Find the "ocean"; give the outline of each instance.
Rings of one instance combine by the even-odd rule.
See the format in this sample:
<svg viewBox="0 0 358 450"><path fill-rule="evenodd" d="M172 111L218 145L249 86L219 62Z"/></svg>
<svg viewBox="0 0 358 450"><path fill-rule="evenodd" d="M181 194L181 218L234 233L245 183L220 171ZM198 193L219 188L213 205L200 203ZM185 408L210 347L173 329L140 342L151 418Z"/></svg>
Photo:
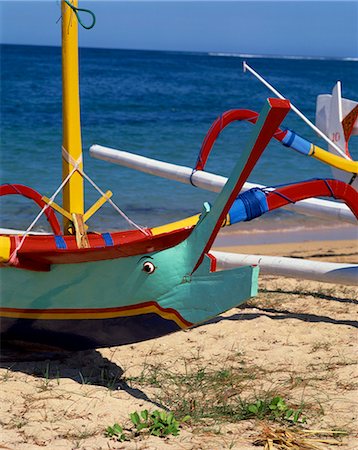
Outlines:
<svg viewBox="0 0 358 450"><path fill-rule="evenodd" d="M133 152L165 161L193 167L205 135L213 121L224 111L235 108L251 109L259 111L270 92L251 75L242 71L243 56L232 54L222 54L80 48L80 65L81 120L85 170L103 190L112 189L114 202L139 225L152 226L183 218L201 211L203 202L214 200L215 194L175 182L158 178L105 162L90 158L88 148L95 143ZM61 182L61 49L56 47L1 45L1 183L19 183L27 185L50 197ZM357 100L358 61L346 60L273 58L248 56L247 62L296 105L314 123L316 95L330 92L338 79L342 82L344 97ZM266 150L248 180L272 186L315 178L331 177L330 167L296 153L273 141ZM234 123L224 130L214 147L207 166L208 171L223 175L229 175L253 125L242 123ZM331 226L314 219L279 210L240 227L243 231L290 230ZM0 198L1 227L27 228L38 211L30 201L16 196ZM127 228L128 224L109 206L105 205L90 221L90 228L99 230ZM283 125L295 131L314 143L326 149L326 144L291 111ZM90 206L99 196L88 183L86 189L86 207ZM354 136L350 143L350 151L354 159L358 159L358 137ZM42 219L36 229L47 229L47 222Z"/></svg>

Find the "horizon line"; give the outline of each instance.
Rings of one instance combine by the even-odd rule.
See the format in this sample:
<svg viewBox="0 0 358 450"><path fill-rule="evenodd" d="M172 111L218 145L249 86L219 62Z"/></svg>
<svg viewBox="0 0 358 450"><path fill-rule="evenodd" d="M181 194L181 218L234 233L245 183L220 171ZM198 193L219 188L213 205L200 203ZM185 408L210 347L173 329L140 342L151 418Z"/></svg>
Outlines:
<svg viewBox="0 0 358 450"><path fill-rule="evenodd" d="M195 50L185 50L163 49L124 48L108 47L78 46L79 49L100 50L109 50L151 52L176 53L197 54L215 57L237 57L241 58L276 59L308 60L325 60L358 61L358 56L327 56L317 55L277 54L260 54L239 52L225 51ZM0 45L36 47L61 48L61 45L52 45L17 43L12 43L0 42Z"/></svg>

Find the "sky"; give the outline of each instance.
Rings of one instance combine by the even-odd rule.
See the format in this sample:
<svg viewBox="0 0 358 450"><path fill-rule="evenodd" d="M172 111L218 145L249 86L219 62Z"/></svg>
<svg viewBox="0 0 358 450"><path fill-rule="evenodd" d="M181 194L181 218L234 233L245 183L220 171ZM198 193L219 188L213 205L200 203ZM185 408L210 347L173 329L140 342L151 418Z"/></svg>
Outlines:
<svg viewBox="0 0 358 450"><path fill-rule="evenodd" d="M81 7L91 9L96 15L97 21L93 30L80 29L80 46L90 47L155 50L217 52L251 54L335 57L358 57L358 1L248 1L171 1L121 1L85 0L80 2ZM61 37L60 16L60 0L25 1L11 0L0 0L0 43L43 45L59 46ZM90 17L82 12L81 17L85 23L90 22Z"/></svg>

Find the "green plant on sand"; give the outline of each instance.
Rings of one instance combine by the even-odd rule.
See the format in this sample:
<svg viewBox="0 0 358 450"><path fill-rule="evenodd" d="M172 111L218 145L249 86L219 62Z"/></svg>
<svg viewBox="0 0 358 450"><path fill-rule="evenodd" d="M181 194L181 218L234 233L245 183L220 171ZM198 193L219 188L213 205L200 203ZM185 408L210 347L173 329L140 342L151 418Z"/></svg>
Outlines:
<svg viewBox="0 0 358 450"><path fill-rule="evenodd" d="M263 400L259 399L253 403L247 403L242 405L242 411L244 418L248 418L253 417L260 419L267 418L272 420L285 421L289 421L295 424L298 423L303 423L307 420L302 415L302 408L296 409L290 408L282 397L277 396L269 400Z"/></svg>
<svg viewBox="0 0 358 450"><path fill-rule="evenodd" d="M108 426L105 431L105 436L116 440L122 442L126 440L127 440L127 436L125 434L122 426L121 426L117 423L116 423L112 426Z"/></svg>
<svg viewBox="0 0 358 450"><path fill-rule="evenodd" d="M263 375L261 369L254 366L246 366L242 361L239 365L229 365L218 368L210 368L197 365L192 368L186 365L184 373L172 372L167 368L158 366L146 366L142 374L138 377L126 378L129 383L141 386L148 385L158 389L156 400L160 402L173 412L177 417L184 417L188 414L197 424L203 418L220 422L228 420L232 422L254 418L294 424L303 423L307 420L303 416L303 405L289 405L282 394L272 389L260 392L255 395L247 395L254 380Z"/></svg>
<svg viewBox="0 0 358 450"><path fill-rule="evenodd" d="M143 433L160 437L165 437L169 435L177 436L180 432L180 425L191 418L188 416L184 417L181 421L177 420L172 412L168 412L156 410L152 412L148 412L148 410L144 410L139 413L135 412L130 414L130 418L132 425L130 432L126 434L122 426L117 423L112 426L107 427L105 431L106 436L122 442L130 439L142 433Z"/></svg>

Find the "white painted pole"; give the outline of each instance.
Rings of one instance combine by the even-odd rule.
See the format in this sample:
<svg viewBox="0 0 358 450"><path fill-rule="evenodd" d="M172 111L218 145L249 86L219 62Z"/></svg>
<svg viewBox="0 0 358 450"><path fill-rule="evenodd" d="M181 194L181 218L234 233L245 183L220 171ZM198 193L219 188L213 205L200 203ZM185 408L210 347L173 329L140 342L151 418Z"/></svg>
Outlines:
<svg viewBox="0 0 358 450"><path fill-rule="evenodd" d="M202 171L197 171L193 173L193 169L183 166L172 164L123 151L97 145L93 145L90 149L90 156L143 172L188 184L192 184L199 188L215 192L219 192L227 181L226 177ZM345 204L321 199L307 199L296 203L285 206L285 208L299 213L322 218L328 221L335 220L356 224L356 219L350 210ZM243 188L243 192L254 187L264 188L265 186L259 184L246 182Z"/></svg>
<svg viewBox="0 0 358 450"><path fill-rule="evenodd" d="M350 159L345 153L318 128L295 106L291 103L291 109L309 126L326 141L329 145L333 146L338 153L340 155L346 159ZM281 99L285 99L285 97L270 84L261 76L244 61L243 66L244 73L247 69L250 72L269 89L278 97Z"/></svg>
<svg viewBox="0 0 358 450"><path fill-rule="evenodd" d="M258 265L260 268L260 273L264 274L317 281L321 282L348 285L358 285L358 265L305 260L293 258L258 255L250 255L213 251L211 252L217 260L217 267L220 269L229 269L247 265Z"/></svg>

